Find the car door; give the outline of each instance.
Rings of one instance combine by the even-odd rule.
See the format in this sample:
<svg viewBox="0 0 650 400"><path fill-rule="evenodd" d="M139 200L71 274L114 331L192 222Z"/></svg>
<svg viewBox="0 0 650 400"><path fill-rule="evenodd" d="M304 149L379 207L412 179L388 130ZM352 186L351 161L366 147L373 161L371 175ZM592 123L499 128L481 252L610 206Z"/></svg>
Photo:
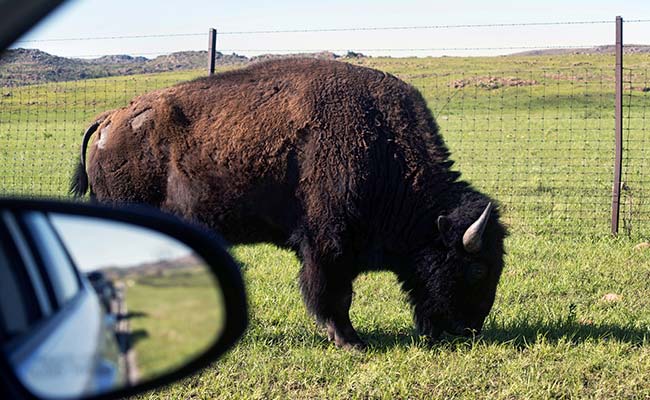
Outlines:
<svg viewBox="0 0 650 400"><path fill-rule="evenodd" d="M77 270L45 213L31 212L16 214L5 213L2 218L6 235L6 256L12 254L19 259L6 274L12 276L5 286L12 295L3 296L3 330L12 335L6 343L5 350L19 377L27 385L54 396L62 389L61 395L93 393L114 387L125 378L123 363L111 321L106 315L93 288ZM11 314L12 302L24 303L19 308L33 307L32 316L27 322L14 320Z"/></svg>

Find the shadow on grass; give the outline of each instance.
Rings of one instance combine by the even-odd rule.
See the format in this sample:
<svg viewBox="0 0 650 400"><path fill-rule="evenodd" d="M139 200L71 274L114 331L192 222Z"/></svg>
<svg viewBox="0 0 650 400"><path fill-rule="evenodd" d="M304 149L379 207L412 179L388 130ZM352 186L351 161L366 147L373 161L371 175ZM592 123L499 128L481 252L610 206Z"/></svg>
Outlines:
<svg viewBox="0 0 650 400"><path fill-rule="evenodd" d="M561 341L577 344L587 341L617 341L637 346L648 344L650 340L650 327L644 329L632 326L623 326L612 324L587 324L570 320L547 323L539 321L518 321L508 324L494 324L486 329L481 337L482 341L488 343L507 343L519 347L525 347L543 340L548 343L554 343Z"/></svg>
<svg viewBox="0 0 650 400"><path fill-rule="evenodd" d="M149 314L145 312L135 311L133 312L129 312L125 314L118 315L117 319L119 320L139 318L145 317L149 316Z"/></svg>
<svg viewBox="0 0 650 400"><path fill-rule="evenodd" d="M520 349L542 341L546 343L568 342L578 344L589 341L616 341L626 343L635 346L650 344L650 327L646 328L608 324L584 324L577 321L558 321L551 323L547 323L540 321L515 321L517 322L501 325L493 324L485 329L481 335L474 337L461 337L443 334L440 339L433 341L418 336L415 330L408 333L396 333L377 331L359 332L362 338L369 345L370 349L381 352L388 351L394 348L405 348L413 346L424 347L431 347L450 346L452 350L455 344L483 343L492 344L505 344Z"/></svg>
<svg viewBox="0 0 650 400"><path fill-rule="evenodd" d="M365 341L370 349L381 352L396 348L406 348L415 345L419 345L426 344L426 341L418 336L414 329L408 333L403 332L399 333L394 333L383 331L374 330L369 332L359 331L359 334L364 342Z"/></svg>
<svg viewBox="0 0 650 400"><path fill-rule="evenodd" d="M451 350L474 344L501 344L511 346L518 349L522 349L542 341L546 343L568 342L578 344L589 341L616 341L626 343L635 346L650 344L650 327L645 329L631 326L627 327L611 324L584 324L577 321L558 321L551 323L547 323L540 321L517 321L501 325L493 323L485 328L482 334L475 337L461 337L444 334L437 340L433 341L417 335L415 330L396 332L376 330L366 331L358 330L361 339L367 343L369 350L376 352L387 352L397 348L422 347L442 347ZM306 330L300 332L286 333L286 332L270 334L258 331L246 339L252 341L259 341L272 346L296 346L308 344L322 349L335 346L328 341L325 331L315 332Z"/></svg>
<svg viewBox="0 0 650 400"><path fill-rule="evenodd" d="M307 346L322 349L326 349L330 347L335 347L334 343L329 341L325 329L314 331L305 329L298 332L293 332L289 333L285 332L270 333L258 331L247 336L245 340L253 342L263 343L270 346L294 347ZM378 351L387 351L393 348L400 347L407 347L415 343L425 341L415 336L415 331L411 334L406 334L377 331L368 332L360 330L358 332L362 340L368 345L370 349Z"/></svg>
<svg viewBox="0 0 650 400"><path fill-rule="evenodd" d="M122 332L116 333L116 336L121 353L127 353L130 349L134 348L136 344L140 341L149 337L149 333L143 329L140 329L129 332Z"/></svg>
<svg viewBox="0 0 650 400"><path fill-rule="evenodd" d="M130 333L129 338L130 346L133 347L140 341L144 339L146 339L150 336L146 329L139 329L135 330L134 330Z"/></svg>

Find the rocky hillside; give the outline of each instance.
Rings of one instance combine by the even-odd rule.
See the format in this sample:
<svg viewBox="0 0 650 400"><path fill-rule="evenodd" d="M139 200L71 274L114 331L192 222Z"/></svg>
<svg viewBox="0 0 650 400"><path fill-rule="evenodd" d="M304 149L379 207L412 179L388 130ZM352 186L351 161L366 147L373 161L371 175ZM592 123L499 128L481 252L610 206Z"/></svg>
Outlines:
<svg viewBox="0 0 650 400"><path fill-rule="evenodd" d="M49 82L66 81L122 75L126 75L198 69L207 69L207 51L189 51L177 52L150 59L143 57L134 57L127 55L113 55L90 59L68 58L55 56L36 49L24 49L20 48L8 50L0 56L0 87L19 86ZM296 57L310 57L326 59L335 59L341 57L331 52L312 53L260 55L250 58L233 53L229 55L216 52L216 66L241 65L251 62L258 62L277 58ZM364 58L363 53L348 52L343 58Z"/></svg>
<svg viewBox="0 0 650 400"><path fill-rule="evenodd" d="M36 49L24 49L20 48L8 50L0 56L0 87L9 87L51 82L65 81L114 76L198 69L207 69L207 51L189 51L177 52L150 59L143 57L134 57L127 55L113 55L90 59L68 58L55 56ZM233 53L229 55L216 52L216 66L242 65L251 62L258 62L271 59L291 57L310 57L326 59L335 59L342 56L329 52L277 55L261 55L250 58ZM361 58L366 57L360 53L348 52L343 58Z"/></svg>
<svg viewBox="0 0 650 400"><path fill-rule="evenodd" d="M207 51L188 51L172 53L151 59L143 57L134 57L126 55L114 55L91 59L66 58L52 55L36 49L9 49L0 58L0 87L5 87L59 81L65 81L121 75L126 75L207 68ZM216 56L216 65L234 65L248 63L248 58L237 54L227 55L218 52Z"/></svg>

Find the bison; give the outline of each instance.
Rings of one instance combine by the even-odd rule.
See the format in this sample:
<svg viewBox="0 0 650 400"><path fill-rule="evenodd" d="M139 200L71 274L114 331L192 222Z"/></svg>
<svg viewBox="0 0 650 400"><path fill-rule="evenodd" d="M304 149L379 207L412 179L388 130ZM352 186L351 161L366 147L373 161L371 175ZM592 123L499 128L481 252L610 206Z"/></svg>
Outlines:
<svg viewBox="0 0 650 400"><path fill-rule="evenodd" d="M265 62L184 83L139 96L126 107L102 114L84 135L81 159L73 178L72 191L77 197L85 194L90 186L91 197L99 202L146 203L214 229L232 243L270 242L294 249L303 263L298 279L306 306L337 346L360 348L365 346L349 319L354 280L362 271L393 270L410 300L418 333L435 339L444 331L455 335L479 332L493 304L503 265L505 228L499 221L496 202L458 178L438 127L418 90L387 73L342 62L310 59L287 59ZM85 158L86 146L95 131L95 138Z"/></svg>

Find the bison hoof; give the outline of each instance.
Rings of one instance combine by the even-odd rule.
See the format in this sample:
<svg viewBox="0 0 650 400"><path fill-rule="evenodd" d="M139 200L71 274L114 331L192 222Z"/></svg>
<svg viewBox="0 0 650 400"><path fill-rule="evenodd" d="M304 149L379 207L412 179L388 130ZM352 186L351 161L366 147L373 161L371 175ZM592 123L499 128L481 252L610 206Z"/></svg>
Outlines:
<svg viewBox="0 0 650 400"><path fill-rule="evenodd" d="M343 341L342 343L338 342L335 342L336 346L340 348L342 348L346 350L364 352L367 348L366 344L362 341L350 342Z"/></svg>
<svg viewBox="0 0 650 400"><path fill-rule="evenodd" d="M325 325L327 333L328 340L334 343L337 347L352 350L362 351L366 349L366 345L359 337L355 330L350 326L345 329L337 329L335 323L329 322Z"/></svg>
<svg viewBox="0 0 650 400"><path fill-rule="evenodd" d="M366 344L358 338L348 340L341 337L337 335L333 329L328 328L327 331L328 340L334 343L337 347L349 350L363 351L366 350Z"/></svg>

